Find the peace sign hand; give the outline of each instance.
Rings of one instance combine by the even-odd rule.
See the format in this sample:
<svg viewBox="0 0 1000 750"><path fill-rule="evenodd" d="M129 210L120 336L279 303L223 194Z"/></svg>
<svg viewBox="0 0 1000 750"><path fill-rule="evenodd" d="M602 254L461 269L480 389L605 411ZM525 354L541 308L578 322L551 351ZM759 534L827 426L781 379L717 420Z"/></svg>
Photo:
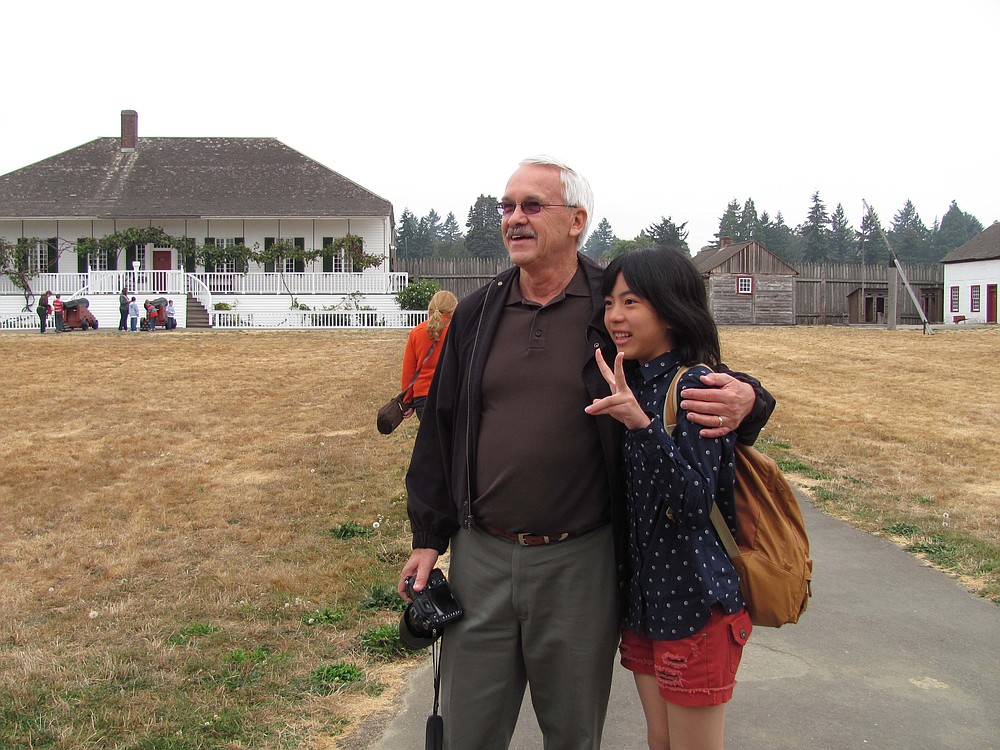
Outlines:
<svg viewBox="0 0 1000 750"><path fill-rule="evenodd" d="M610 388L612 395L596 400L584 409L590 416L609 415L620 421L629 429L640 429L648 426L651 420L642 409L626 382L623 365L624 353L618 353L615 359L614 371L607 365L599 347L594 354L600 371Z"/></svg>

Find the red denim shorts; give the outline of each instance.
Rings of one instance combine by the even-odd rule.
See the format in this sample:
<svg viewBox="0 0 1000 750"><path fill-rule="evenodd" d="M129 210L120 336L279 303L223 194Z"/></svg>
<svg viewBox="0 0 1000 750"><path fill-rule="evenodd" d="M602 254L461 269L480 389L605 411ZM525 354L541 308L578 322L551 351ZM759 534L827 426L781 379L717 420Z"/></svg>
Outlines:
<svg viewBox="0 0 1000 750"><path fill-rule="evenodd" d="M726 703L731 699L744 646L752 629L750 618L746 609L729 616L716 606L703 628L690 636L679 640L650 640L625 628L620 645L621 665L635 673L656 676L660 694L666 702L686 706L711 706Z"/></svg>

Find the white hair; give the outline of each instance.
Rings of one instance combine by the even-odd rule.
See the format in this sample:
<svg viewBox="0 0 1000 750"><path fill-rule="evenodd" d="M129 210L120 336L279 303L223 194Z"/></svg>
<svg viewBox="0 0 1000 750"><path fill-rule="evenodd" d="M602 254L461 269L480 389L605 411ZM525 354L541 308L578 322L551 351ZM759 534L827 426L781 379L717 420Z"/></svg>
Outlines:
<svg viewBox="0 0 1000 750"><path fill-rule="evenodd" d="M543 155L538 155L524 159L520 162L520 166L534 165L557 167L560 171L560 176L563 187L563 200L568 205L579 207L585 210L587 218L583 230L577 239L577 248L582 247L586 239L592 216L594 199L592 190L586 178L563 162L552 157Z"/></svg>

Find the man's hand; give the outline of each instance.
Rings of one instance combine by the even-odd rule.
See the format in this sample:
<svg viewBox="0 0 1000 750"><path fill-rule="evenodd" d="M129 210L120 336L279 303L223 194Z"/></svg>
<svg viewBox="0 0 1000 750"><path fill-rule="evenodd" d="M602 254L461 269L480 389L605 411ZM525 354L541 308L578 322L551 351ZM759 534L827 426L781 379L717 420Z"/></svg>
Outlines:
<svg viewBox="0 0 1000 750"><path fill-rule="evenodd" d="M432 548L419 548L413 550L410 557L402 569L397 588L399 595L408 602L412 601L407 594L405 584L405 579L410 576L416 576L413 587L415 591L422 591L425 587L430 573L433 569L439 556L438 551Z"/></svg>
<svg viewBox="0 0 1000 750"><path fill-rule="evenodd" d="M701 376L702 383L715 388L697 389L685 388L681 393L680 407L688 412L688 418L690 422L704 426L699 435L707 439L722 437L736 429L752 410L756 400L756 394L751 386L725 373L711 373Z"/></svg>

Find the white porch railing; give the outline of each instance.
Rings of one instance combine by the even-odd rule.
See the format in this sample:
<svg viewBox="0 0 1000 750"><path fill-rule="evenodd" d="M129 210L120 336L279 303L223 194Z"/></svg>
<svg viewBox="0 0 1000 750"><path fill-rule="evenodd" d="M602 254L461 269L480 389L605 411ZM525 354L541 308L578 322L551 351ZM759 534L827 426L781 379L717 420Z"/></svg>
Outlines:
<svg viewBox="0 0 1000 750"><path fill-rule="evenodd" d="M396 294L408 284L408 273L201 273L189 274L183 271L117 271L91 271L84 273L50 273L38 274L30 278L29 283L36 297L45 291L74 296L85 294L116 294L124 288L139 296L151 295L183 294L192 290L187 277L194 277L210 293L235 294ZM0 294L23 294L6 275L0 275Z"/></svg>
<svg viewBox="0 0 1000 750"><path fill-rule="evenodd" d="M365 294L394 294L402 290L408 283L408 273L383 273L379 274L349 273L195 273L195 277L214 293L236 294L350 294L358 292Z"/></svg>
<svg viewBox="0 0 1000 750"><path fill-rule="evenodd" d="M277 312L227 311L214 311L210 312L210 323L213 328L222 329L238 329L257 328L261 329L346 328L380 328L409 329L426 319L426 311L409 311L387 312L360 310L305 311L295 310Z"/></svg>

